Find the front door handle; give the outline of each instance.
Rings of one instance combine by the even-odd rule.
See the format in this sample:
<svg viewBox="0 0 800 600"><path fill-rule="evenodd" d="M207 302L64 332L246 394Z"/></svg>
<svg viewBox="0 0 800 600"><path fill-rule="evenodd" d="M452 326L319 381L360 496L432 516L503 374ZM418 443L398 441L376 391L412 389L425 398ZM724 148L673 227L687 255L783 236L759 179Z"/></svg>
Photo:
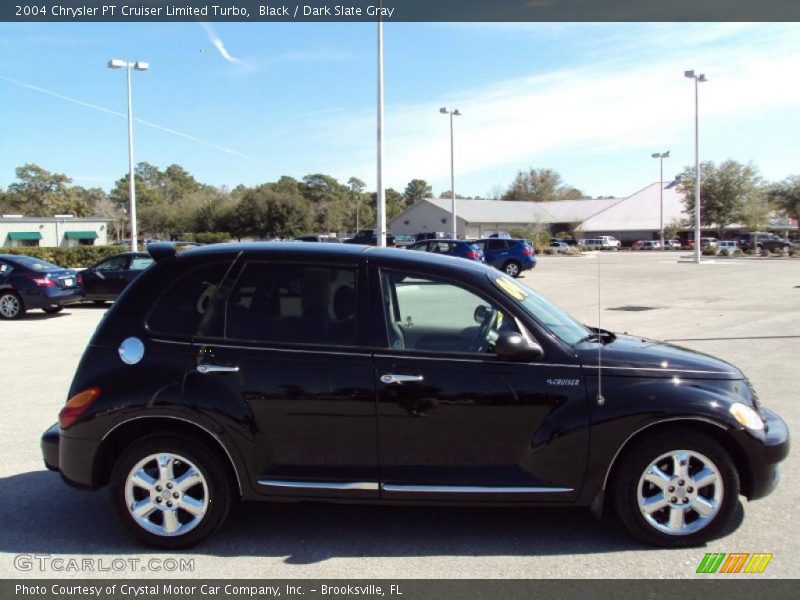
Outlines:
<svg viewBox="0 0 800 600"><path fill-rule="evenodd" d="M225 366L209 364L201 364L197 366L197 372L201 374L218 373L232 373L239 372L239 366Z"/></svg>
<svg viewBox="0 0 800 600"><path fill-rule="evenodd" d="M400 384L410 382L420 382L424 380L424 377L421 375L413 375L391 374L383 374L380 379L383 383L390 384Z"/></svg>

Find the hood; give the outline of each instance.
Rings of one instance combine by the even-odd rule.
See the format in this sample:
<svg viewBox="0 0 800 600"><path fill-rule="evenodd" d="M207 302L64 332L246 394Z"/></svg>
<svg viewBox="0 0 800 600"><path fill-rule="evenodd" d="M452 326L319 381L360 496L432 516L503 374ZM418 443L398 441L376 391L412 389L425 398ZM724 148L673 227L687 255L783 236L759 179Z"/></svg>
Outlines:
<svg viewBox="0 0 800 600"><path fill-rule="evenodd" d="M606 338L611 340L601 347L600 359L604 374L620 376L660 377L670 378L678 376L682 379L723 379L730 380L743 379L744 375L738 368L722 360L709 355L671 344L627 335L617 335ZM583 367L590 371L598 369L598 348L602 345L597 342L584 342L575 346L575 350L581 360Z"/></svg>

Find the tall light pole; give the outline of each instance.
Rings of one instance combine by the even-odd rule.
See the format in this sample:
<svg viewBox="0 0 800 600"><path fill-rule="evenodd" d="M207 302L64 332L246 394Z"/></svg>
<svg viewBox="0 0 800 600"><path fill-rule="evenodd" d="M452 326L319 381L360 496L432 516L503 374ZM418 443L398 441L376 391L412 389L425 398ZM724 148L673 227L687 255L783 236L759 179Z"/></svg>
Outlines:
<svg viewBox="0 0 800 600"><path fill-rule="evenodd" d="M377 149L377 222L376 226L377 246L386 247L386 238L385 191L383 181L384 143L384 98L383 75L383 26L382 17L378 16L378 57L377 74L378 78L377 85ZM378 6L383 6L381 1Z"/></svg>
<svg viewBox="0 0 800 600"><path fill-rule="evenodd" d="M442 107L440 109L440 113L449 115L450 119L450 133L451 167L451 202L452 224L452 239L457 239L457 228L456 205L456 195L454 183L454 147L453 124L453 116L461 116L462 113L457 109Z"/></svg>
<svg viewBox="0 0 800 600"><path fill-rule="evenodd" d="M696 172L695 193L695 213L694 218L695 222L694 243L694 262L698 264L700 263L701 212L700 207L700 182L699 143L699 110L698 93L699 83L707 81L705 74L695 74L695 70L688 70L683 74L688 78L694 79L695 85L695 168Z"/></svg>
<svg viewBox="0 0 800 600"><path fill-rule="evenodd" d="M659 187L660 195L660 231L661 249L664 250L665 238L664 234L663 191L663 159L669 157L669 151L659 153L655 153L651 154L651 158L660 158L660 189Z"/></svg>
<svg viewBox="0 0 800 600"><path fill-rule="evenodd" d="M131 76L131 70L135 69L139 71L144 71L149 69L149 63L140 61L127 61L119 59L113 59L108 62L108 67L114 69L125 68L127 73L128 120L128 142L129 164L129 185L130 207L131 251L137 251L138 238L136 208L135 193L134 168L133 116L132 107Z"/></svg>

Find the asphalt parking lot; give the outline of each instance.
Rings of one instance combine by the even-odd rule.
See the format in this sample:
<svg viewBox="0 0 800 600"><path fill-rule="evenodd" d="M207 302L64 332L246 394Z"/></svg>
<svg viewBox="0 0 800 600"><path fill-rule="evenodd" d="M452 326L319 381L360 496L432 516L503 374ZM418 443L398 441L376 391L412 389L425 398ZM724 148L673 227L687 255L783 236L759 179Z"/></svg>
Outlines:
<svg viewBox="0 0 800 600"><path fill-rule="evenodd" d="M771 552L775 555L763 577L800 577L800 524L796 510L800 502L800 468L796 444L782 469L782 483L773 495L752 504L743 501L743 515L725 535L701 548L668 551L644 547L627 535L613 517L598 522L582 509L387 508L334 505L238 505L221 531L209 542L180 556L194 559L194 571L168 574L175 577L342 578L683 578L692 577L705 552ZM699 265L687 264L683 253L607 253L577 257L541 257L537 268L521 279L588 324L600 322L603 328L667 340L730 360L749 376L764 403L780 413L796 436L800 419L797 377L800 369L800 261L787 259L720 259ZM54 557L107 559L179 556L154 552L134 542L112 516L106 490L96 493L73 490L43 468L39 447L39 434L55 421L82 351L105 310L89 305L69 308L57 316L35 311L21 321L0 323L0 402L6 414L0 422L0 577L92 577L97 572L18 571L13 556L20 554L48 554ZM101 575L122 577L153 576L152 572L122 570ZM619 310L631 306L648 310Z"/></svg>

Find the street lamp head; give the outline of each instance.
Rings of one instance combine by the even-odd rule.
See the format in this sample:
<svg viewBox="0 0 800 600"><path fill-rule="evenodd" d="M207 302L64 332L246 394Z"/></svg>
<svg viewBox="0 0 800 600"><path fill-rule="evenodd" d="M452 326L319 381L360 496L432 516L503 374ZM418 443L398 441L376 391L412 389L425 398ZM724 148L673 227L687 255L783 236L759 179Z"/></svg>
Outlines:
<svg viewBox="0 0 800 600"><path fill-rule="evenodd" d="M438 111L442 114L448 114L448 111L446 107L443 107Z"/></svg>
<svg viewBox="0 0 800 600"><path fill-rule="evenodd" d="M697 79L699 83L700 82L704 82L708 81L705 75L704 74L700 74Z"/></svg>
<svg viewBox="0 0 800 600"><path fill-rule="evenodd" d="M695 74L694 70L688 70L683 74L688 78L695 78Z"/></svg>
<svg viewBox="0 0 800 600"><path fill-rule="evenodd" d="M667 152L662 153L662 158L668 158L670 155L670 151L665 151Z"/></svg>
<svg viewBox="0 0 800 600"><path fill-rule="evenodd" d="M454 109L453 111L453 115L456 116L461 116L462 114L458 109Z"/></svg>
<svg viewBox="0 0 800 600"><path fill-rule="evenodd" d="M136 61L133 68L139 71L145 71L149 69L149 63L141 61Z"/></svg>
<svg viewBox="0 0 800 600"><path fill-rule="evenodd" d="M117 69L122 68L127 66L127 62L123 60L119 59L112 59L108 61L108 68Z"/></svg>
<svg viewBox="0 0 800 600"><path fill-rule="evenodd" d="M659 153L654 153L650 155L652 156L650 157L655 158L661 158L661 154Z"/></svg>

